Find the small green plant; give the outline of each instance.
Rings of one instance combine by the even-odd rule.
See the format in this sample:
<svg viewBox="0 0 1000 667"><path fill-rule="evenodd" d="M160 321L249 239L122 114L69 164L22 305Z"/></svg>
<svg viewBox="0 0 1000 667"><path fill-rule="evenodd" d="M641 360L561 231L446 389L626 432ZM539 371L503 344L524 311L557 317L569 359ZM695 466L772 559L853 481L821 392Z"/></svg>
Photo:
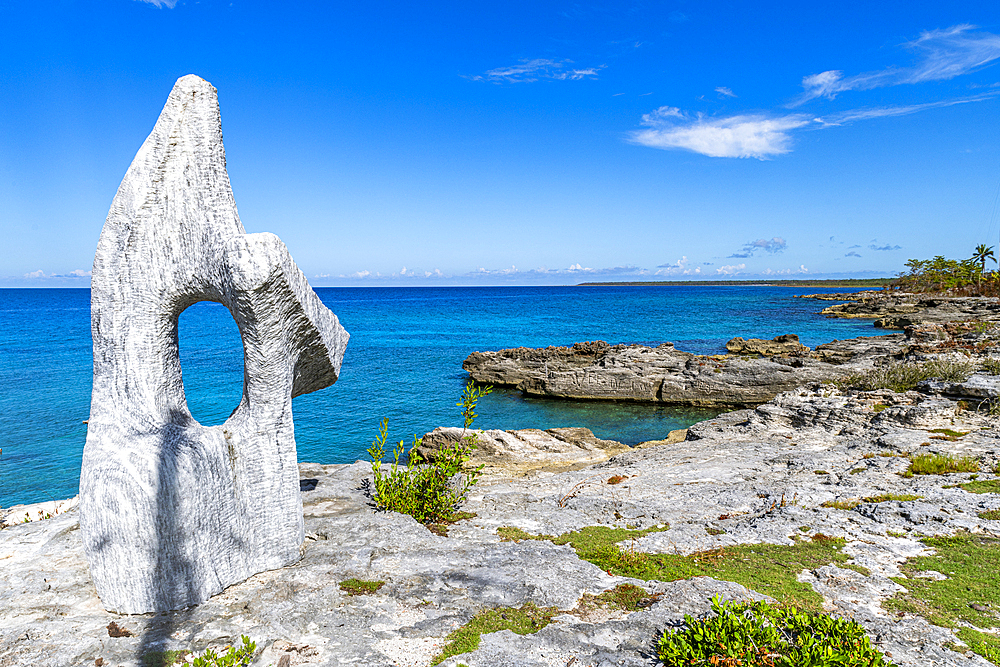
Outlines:
<svg viewBox="0 0 1000 667"><path fill-rule="evenodd" d="M860 501L856 499L850 499L846 500L835 500L827 501L821 504L822 507L843 510L854 510L860 503Z"/></svg>
<svg viewBox="0 0 1000 667"><path fill-rule="evenodd" d="M829 474L827 470L818 469L813 471L814 473L815 474L820 475L824 475Z"/></svg>
<svg viewBox="0 0 1000 667"><path fill-rule="evenodd" d="M339 583L339 588L351 596L375 594L385 583L384 581L376 581L362 580L355 578L350 578Z"/></svg>
<svg viewBox="0 0 1000 667"><path fill-rule="evenodd" d="M820 614L804 613L793 607L780 607L760 601L740 603L724 601L718 596L712 598L712 609L716 615L701 621L685 614L685 626L683 630L665 632L658 643L658 655L665 665L672 667L692 665L717 665L723 667L824 667L834 665L845 667L890 667L881 652L872 647L870 640L862 627L855 622Z"/></svg>
<svg viewBox="0 0 1000 667"><path fill-rule="evenodd" d="M911 463L906 472L912 475L934 475L965 472L979 472L978 462L973 458L967 457L956 459L948 455L932 454L921 454L910 457Z"/></svg>
<svg viewBox="0 0 1000 667"><path fill-rule="evenodd" d="M559 613L555 607L537 607L534 603L528 602L519 608L505 607L484 610L475 615L470 621L446 637L448 643L440 654L434 658L431 664L435 666L449 657L473 651L478 648L482 634L487 634L504 630L510 630L517 634L523 635L537 632L549 624L553 616Z"/></svg>
<svg viewBox="0 0 1000 667"><path fill-rule="evenodd" d="M242 644L240 648L230 646L227 653L220 656L210 649L201 656L194 659L192 667L248 667L253 660L257 645L245 635L241 636Z"/></svg>
<svg viewBox="0 0 1000 667"><path fill-rule="evenodd" d="M833 383L840 389L858 389L864 391L873 391L881 389L889 389L898 393L913 389L923 380L936 379L951 382L964 382L975 370L975 364L970 361L958 361L943 359L938 359L921 363L911 362L892 362L878 366L868 371L851 374Z"/></svg>
<svg viewBox="0 0 1000 667"><path fill-rule="evenodd" d="M405 466L400 467L400 460L406 450L402 440L393 450L394 460L388 473L383 472L382 468L388 425L388 419L382 419L379 435L367 452L371 456L374 481L374 498L378 508L407 514L425 525L453 523L457 507L465 498L469 490L477 481L483 466L463 471L464 465L477 445L477 435L466 435L477 415L474 410L479 399L491 393L492 387L478 387L470 381L466 386L458 406L462 408L464 427L462 434L455 444L441 447L430 462L425 462L418 450L423 440L415 437ZM452 486L452 478L461 474L462 479L458 485Z"/></svg>
<svg viewBox="0 0 1000 667"><path fill-rule="evenodd" d="M883 411L890 406L883 404L876 404L874 405L873 406L873 411L877 413L879 413Z"/></svg>
<svg viewBox="0 0 1000 667"><path fill-rule="evenodd" d="M706 531L709 535L716 536L726 534L726 531L723 529L712 527L706 527Z"/></svg>
<svg viewBox="0 0 1000 667"><path fill-rule="evenodd" d="M978 513L978 517L982 519L996 521L1000 521L1000 509L995 509Z"/></svg>
<svg viewBox="0 0 1000 667"><path fill-rule="evenodd" d="M905 533L901 531L896 531L890 530L886 533L888 537L900 538L905 537Z"/></svg>
<svg viewBox="0 0 1000 667"><path fill-rule="evenodd" d="M896 494L884 493L877 495L863 498L863 501L867 503L879 503L893 501L899 501L904 502L918 500L923 498L923 496L910 494Z"/></svg>

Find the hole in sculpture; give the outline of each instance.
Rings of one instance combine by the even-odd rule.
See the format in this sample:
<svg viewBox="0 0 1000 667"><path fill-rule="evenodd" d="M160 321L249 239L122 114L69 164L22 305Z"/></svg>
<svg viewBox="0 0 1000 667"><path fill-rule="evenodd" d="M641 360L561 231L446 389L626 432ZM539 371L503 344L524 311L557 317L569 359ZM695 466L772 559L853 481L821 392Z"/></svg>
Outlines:
<svg viewBox="0 0 1000 667"><path fill-rule="evenodd" d="M194 304L183 311L178 320L179 351L184 388L188 407L193 417L204 426L220 425L226 421L241 401L243 389L244 371L244 360L242 340L237 326L226 306L213 302L202 301Z"/></svg>

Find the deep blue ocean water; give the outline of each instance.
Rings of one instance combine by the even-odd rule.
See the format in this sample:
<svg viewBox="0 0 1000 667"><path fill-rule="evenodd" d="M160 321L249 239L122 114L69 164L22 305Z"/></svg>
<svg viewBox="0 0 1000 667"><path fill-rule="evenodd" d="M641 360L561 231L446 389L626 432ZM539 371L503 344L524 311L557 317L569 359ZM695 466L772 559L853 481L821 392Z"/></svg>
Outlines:
<svg viewBox="0 0 1000 667"><path fill-rule="evenodd" d="M816 313L829 303L793 298L793 294L824 291L816 288L748 287L563 287L317 288L320 298L336 313L351 336L339 381L332 387L293 400L298 460L340 464L364 458L383 416L389 418L389 439L410 441L438 426L462 425L457 401L467 377L460 364L471 351L523 346L567 345L586 340L655 345L672 340L678 349L699 353L723 353L725 342L735 336L768 338L795 332L806 346L880 332L869 321L829 319ZM90 402L92 362L89 289L0 289L0 506L71 497L76 494ZM664 437L669 431L716 415L711 411L601 402L571 402L525 398L513 390L499 390L479 403L477 427L506 429L586 426L599 436L631 444ZM202 301L186 310L180 317L181 358L187 399L194 418L207 425L221 424L238 404L242 390L242 347L235 323L223 306Z"/></svg>

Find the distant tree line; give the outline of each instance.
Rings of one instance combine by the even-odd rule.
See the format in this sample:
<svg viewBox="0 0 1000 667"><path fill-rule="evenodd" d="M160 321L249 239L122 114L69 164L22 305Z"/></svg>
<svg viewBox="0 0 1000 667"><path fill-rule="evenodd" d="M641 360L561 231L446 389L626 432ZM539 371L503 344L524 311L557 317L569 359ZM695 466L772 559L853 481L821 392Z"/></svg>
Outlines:
<svg viewBox="0 0 1000 667"><path fill-rule="evenodd" d="M928 260L911 259L906 262L908 272L900 273L892 286L897 289L910 292L947 292L958 295L1000 296L1000 273L995 269L987 272L986 268L987 260L996 263L993 247L980 244L975 249L971 257L967 259L956 260L938 256Z"/></svg>

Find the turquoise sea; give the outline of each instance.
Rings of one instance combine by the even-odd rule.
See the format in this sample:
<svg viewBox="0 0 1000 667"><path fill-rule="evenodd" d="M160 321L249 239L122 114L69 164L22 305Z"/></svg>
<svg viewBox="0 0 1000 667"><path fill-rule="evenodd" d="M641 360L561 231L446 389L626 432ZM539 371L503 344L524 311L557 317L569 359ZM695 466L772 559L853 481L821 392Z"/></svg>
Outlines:
<svg viewBox="0 0 1000 667"><path fill-rule="evenodd" d="M829 319L817 314L828 302L792 298L794 294L824 290L776 287L563 287L317 288L320 298L336 313L351 336L339 381L330 388L297 398L293 404L299 461L347 463L364 457L383 417L389 417L389 438L408 442L437 426L462 425L457 401L467 377L460 364L471 351L523 346L567 345L586 340L655 345L672 340L679 349L700 353L723 353L725 342L735 336L768 338L794 332L810 347L831 340L883 333L866 321ZM0 506L70 497L76 494L91 393L90 291L85 289L0 289ZM477 427L506 429L586 426L599 436L631 444L664 437L669 431L714 416L712 411L602 402L579 403L525 398L514 390L499 390L481 401ZM223 306L205 301L189 308L180 318L180 346L186 394L193 416L204 424L221 424L238 404L242 389L242 349L237 327Z"/></svg>

